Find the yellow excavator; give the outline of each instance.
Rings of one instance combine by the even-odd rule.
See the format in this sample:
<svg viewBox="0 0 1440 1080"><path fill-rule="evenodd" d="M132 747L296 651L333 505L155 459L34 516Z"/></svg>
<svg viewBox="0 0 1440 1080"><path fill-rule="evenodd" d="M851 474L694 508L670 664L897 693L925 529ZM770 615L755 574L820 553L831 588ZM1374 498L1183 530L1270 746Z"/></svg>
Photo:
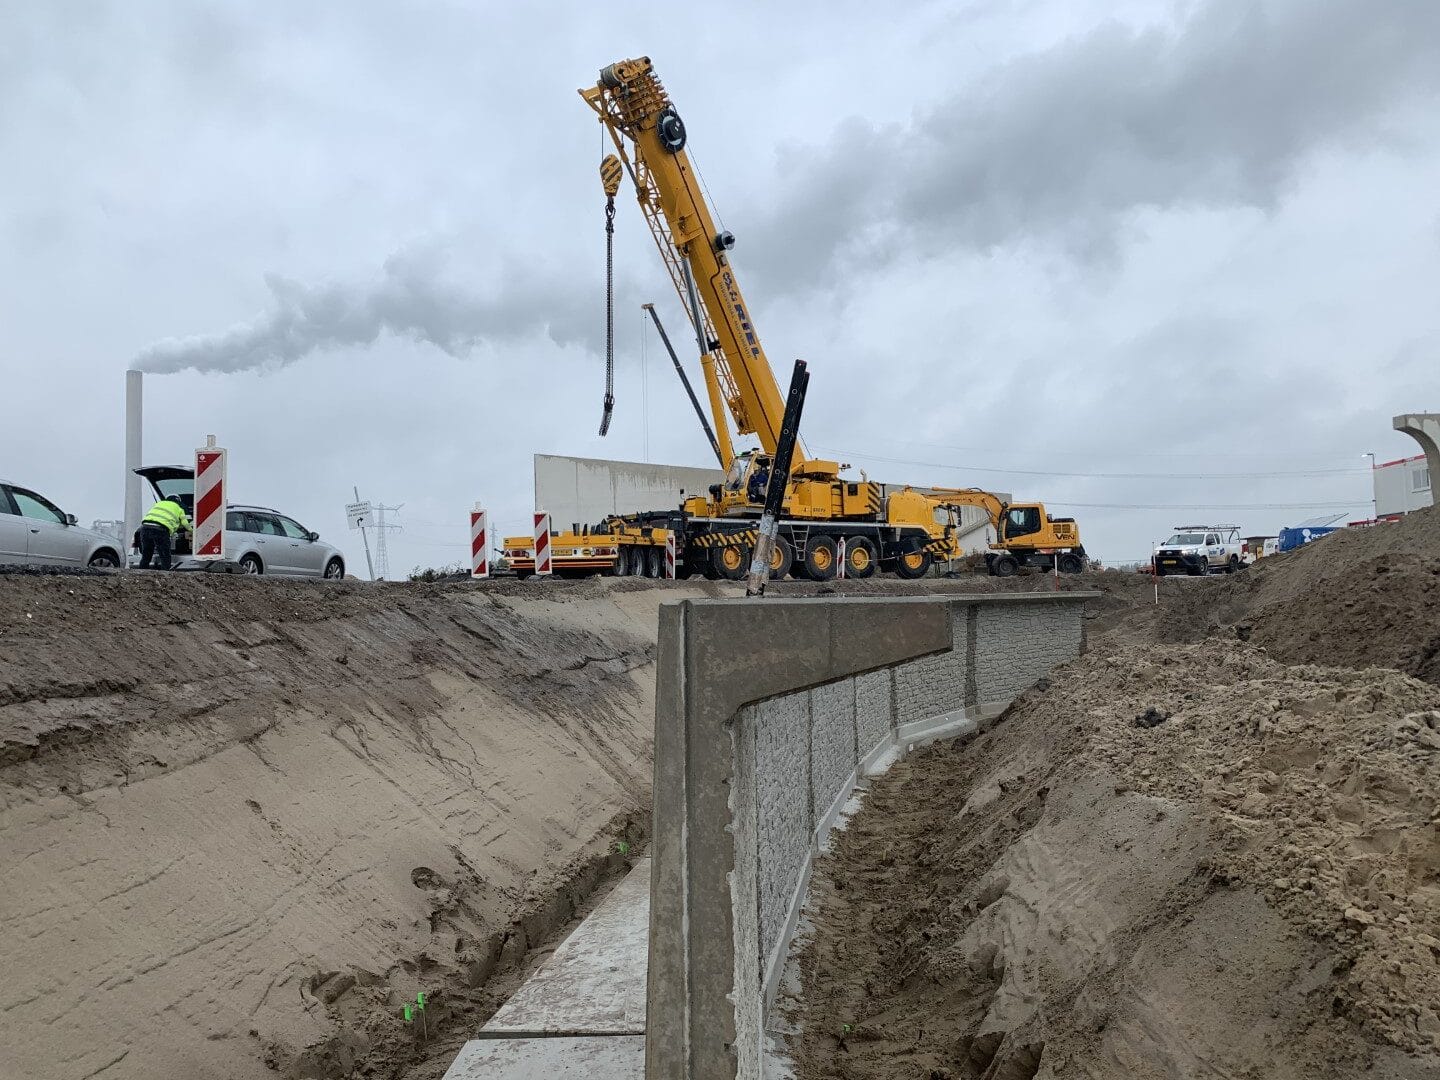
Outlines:
<svg viewBox="0 0 1440 1080"><path fill-rule="evenodd" d="M748 570L772 466L780 440L785 403L738 284L730 256L735 236L717 228L686 150L688 131L647 56L608 65L594 86L579 90L615 145L599 168L605 193L607 238L613 234L614 199L628 174L641 211L695 331L723 481L676 507L627 513L553 533L551 545L554 571L655 576L664 573L666 540L675 537L677 574L741 580ZM1046 540L1066 519L1050 519L1038 503L993 508L969 490L934 494L843 477L846 464L808 457L801 444L792 463L770 564L771 575L827 580L838 574L842 550L846 577L865 578L883 569L911 579L926 575L935 559L959 557L960 506L982 506L996 524L997 544L1017 543L1003 538L1015 513L1046 523L1037 535ZM533 538L508 537L503 555L522 578L534 572ZM607 383L601 435L608 429L613 399L613 306L607 294ZM1051 545L1027 542L992 564L992 572L1013 571ZM734 438L754 435L760 446L736 451Z"/></svg>
<svg viewBox="0 0 1440 1080"><path fill-rule="evenodd" d="M1063 573L1081 573L1088 565L1088 558L1081 542L1078 526L1072 517L1051 517L1042 503L1007 503L996 494L976 488L964 489L927 489L927 496L938 505L955 511L962 507L976 507L985 513L996 536L985 555L986 568L994 576L1012 576L1024 565Z"/></svg>

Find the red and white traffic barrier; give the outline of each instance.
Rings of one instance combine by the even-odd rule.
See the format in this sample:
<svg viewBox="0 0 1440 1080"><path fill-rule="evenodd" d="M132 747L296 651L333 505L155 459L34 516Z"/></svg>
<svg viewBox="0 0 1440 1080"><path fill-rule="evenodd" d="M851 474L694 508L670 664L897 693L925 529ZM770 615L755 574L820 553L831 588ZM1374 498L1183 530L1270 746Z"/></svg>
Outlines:
<svg viewBox="0 0 1440 1080"><path fill-rule="evenodd" d="M534 571L536 575L552 575L551 532L551 519L548 513L536 511L533 516L534 522L534 554L535 562Z"/></svg>
<svg viewBox="0 0 1440 1080"><path fill-rule="evenodd" d="M207 437L207 447L196 450L194 471L195 475L194 489L193 556L200 560L219 560L224 558L224 529L226 509L226 485L227 451L216 446L214 435Z"/></svg>
<svg viewBox="0 0 1440 1080"><path fill-rule="evenodd" d="M667 533L665 549L665 579L670 580L675 580L677 575L676 570L676 540L675 535L672 531Z"/></svg>
<svg viewBox="0 0 1440 1080"><path fill-rule="evenodd" d="M477 503L470 515L472 566L472 579L482 579L490 577L488 557L487 512Z"/></svg>
<svg viewBox="0 0 1440 1080"><path fill-rule="evenodd" d="M846 542L843 537L838 539L837 544L837 557L838 563L836 576L838 580L844 580L846 576Z"/></svg>

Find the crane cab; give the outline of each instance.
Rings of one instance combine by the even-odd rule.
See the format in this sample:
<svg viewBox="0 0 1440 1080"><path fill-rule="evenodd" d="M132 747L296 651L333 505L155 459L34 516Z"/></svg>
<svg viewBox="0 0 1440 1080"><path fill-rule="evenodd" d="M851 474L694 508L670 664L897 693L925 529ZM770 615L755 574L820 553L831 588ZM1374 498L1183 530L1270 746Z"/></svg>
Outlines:
<svg viewBox="0 0 1440 1080"><path fill-rule="evenodd" d="M733 458L725 478L715 493L715 516L754 516L758 508L763 507L767 491L771 465L771 457L759 450L748 450Z"/></svg>

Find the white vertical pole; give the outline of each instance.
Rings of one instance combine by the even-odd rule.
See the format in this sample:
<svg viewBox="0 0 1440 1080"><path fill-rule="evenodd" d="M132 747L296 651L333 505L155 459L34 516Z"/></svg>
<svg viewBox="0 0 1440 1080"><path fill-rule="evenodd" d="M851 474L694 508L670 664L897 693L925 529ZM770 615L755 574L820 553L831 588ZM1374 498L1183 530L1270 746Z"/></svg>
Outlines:
<svg viewBox="0 0 1440 1080"><path fill-rule="evenodd" d="M846 576L846 540L842 537L837 542L837 557L838 563L836 576L838 580L844 580Z"/></svg>
<svg viewBox="0 0 1440 1080"><path fill-rule="evenodd" d="M124 519L122 544L127 551L142 518L140 477L133 471L143 466L143 373L137 370L127 370L125 384L125 450ZM128 567L128 558L122 558L122 568Z"/></svg>
<svg viewBox="0 0 1440 1080"><path fill-rule="evenodd" d="M484 579L490 576L488 557L487 513L477 502L470 516L471 536L472 570L471 576L475 579Z"/></svg>

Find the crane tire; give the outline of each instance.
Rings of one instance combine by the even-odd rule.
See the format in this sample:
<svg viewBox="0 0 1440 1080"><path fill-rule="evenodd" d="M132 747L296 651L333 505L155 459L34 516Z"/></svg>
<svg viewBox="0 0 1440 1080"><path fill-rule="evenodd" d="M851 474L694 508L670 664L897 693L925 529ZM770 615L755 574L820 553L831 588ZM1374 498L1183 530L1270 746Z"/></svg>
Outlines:
<svg viewBox="0 0 1440 1080"><path fill-rule="evenodd" d="M719 579L736 581L745 579L750 563L750 549L742 545L735 545L714 548L710 561Z"/></svg>
<svg viewBox="0 0 1440 1080"><path fill-rule="evenodd" d="M991 565L991 574L998 577L1011 577L1017 573L1019 566L1018 561L1010 553L1003 553L996 556Z"/></svg>
<svg viewBox="0 0 1440 1080"><path fill-rule="evenodd" d="M834 538L822 535L812 537L807 544L804 560L808 578L815 581L828 581L836 576L838 568L837 548Z"/></svg>
<svg viewBox="0 0 1440 1080"><path fill-rule="evenodd" d="M658 547L646 548L646 576L656 580L665 577L665 549Z"/></svg>
<svg viewBox="0 0 1440 1080"><path fill-rule="evenodd" d="M900 554L895 558L894 568L898 577L909 580L921 579L928 573L933 561L931 553L924 550L923 544L917 537L905 541Z"/></svg>
<svg viewBox="0 0 1440 1080"><path fill-rule="evenodd" d="M846 539L845 572L847 578L864 579L874 575L878 562L878 555L874 544L865 537L854 536Z"/></svg>
<svg viewBox="0 0 1440 1080"><path fill-rule="evenodd" d="M770 563L770 571L769 576L771 580L781 580L791 573L794 565L794 556L793 549L789 542L782 536L776 535Z"/></svg>

